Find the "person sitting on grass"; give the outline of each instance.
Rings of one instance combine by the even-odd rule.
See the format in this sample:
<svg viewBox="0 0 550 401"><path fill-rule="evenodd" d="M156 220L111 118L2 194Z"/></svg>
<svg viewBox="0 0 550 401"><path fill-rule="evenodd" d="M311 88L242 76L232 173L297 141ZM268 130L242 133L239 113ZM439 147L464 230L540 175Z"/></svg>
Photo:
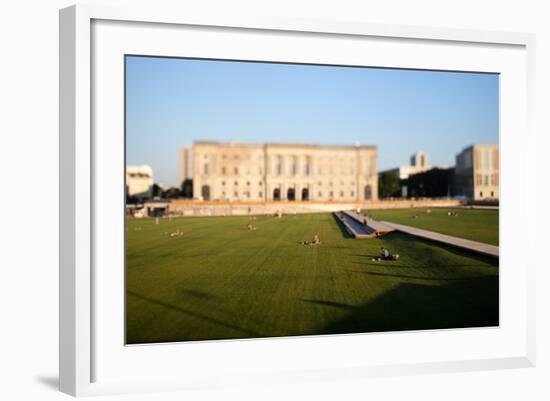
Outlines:
<svg viewBox="0 0 550 401"><path fill-rule="evenodd" d="M246 225L246 229L249 231L257 230L256 229L256 227L252 226L253 225L249 223Z"/></svg>
<svg viewBox="0 0 550 401"><path fill-rule="evenodd" d="M399 254L391 254L389 250L387 248L383 247L381 247L381 259L384 260L395 260L399 259Z"/></svg>
<svg viewBox="0 0 550 401"><path fill-rule="evenodd" d="M310 246L322 244L317 234L315 235L314 235L313 239L309 240L305 240L300 242L299 243L303 245L310 245Z"/></svg>

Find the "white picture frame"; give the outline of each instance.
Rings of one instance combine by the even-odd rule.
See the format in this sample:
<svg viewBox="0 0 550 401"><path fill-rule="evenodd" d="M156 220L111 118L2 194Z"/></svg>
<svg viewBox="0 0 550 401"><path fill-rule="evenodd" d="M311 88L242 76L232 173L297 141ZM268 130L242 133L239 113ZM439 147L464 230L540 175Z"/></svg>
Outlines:
<svg viewBox="0 0 550 401"><path fill-rule="evenodd" d="M113 8L106 6L79 5L60 10L60 391L76 396L100 394L204 388L266 382L277 383L345 378L354 379L379 376L526 367L535 365L534 278L535 261L506 248L508 227L522 220L533 226L536 212L535 198L509 191L506 182L530 185L534 179L525 174L527 168L535 168L535 136L532 126L535 38L530 34L367 24L358 22L299 20L268 18L251 20L217 19L207 15L188 15L179 10L169 11L152 8ZM106 154L104 139L96 140L93 127L101 127L101 96L91 79L109 64L108 57L117 58L139 31L156 26L147 36L145 54L166 54L168 47L161 46L159 39L172 34L174 29L190 27L214 38L231 41L234 33L242 36L259 34L276 48L278 35L305 37L305 42L319 36L328 41L335 38L343 41L384 40L389 47L394 42L405 41L407 47L427 45L425 54L444 51L446 46L453 46L452 52L476 50L481 57L489 48L504 54L487 61L491 72L505 73L505 88L501 102L501 112L505 114L501 136L503 172L502 220L508 223L501 226L501 263L519 263L520 271L511 271L501 279L501 303L503 309L514 300L518 308L503 318L501 327L494 329L460 331L460 341L474 343L479 338L496 346L486 352L479 350L463 357L449 357L421 359L412 354L400 359L381 355L368 361L359 353L338 359L347 342L367 349L367 343L384 344L384 339L421 344L451 341L454 331L396 333L297 339L290 338L216 342L191 345L150 346L128 349L120 342L120 358L129 358L124 362L110 356L107 337L112 336L105 323L110 321L119 326L116 313L108 317L103 313L105 300L116 305L112 310L120 310L119 300L108 291L123 291L118 277L113 277L111 289L104 289L105 276L94 271L108 253L98 254L97 235L107 217L96 212L103 202L114 202L121 192L99 202L95 193L117 187L116 179L100 189L102 162L110 167L118 165L117 145L113 147L113 154ZM193 358L204 355L212 359L239 355L247 362L247 352L266 357L303 352L311 357L311 363L291 364L283 358L275 359L253 371L236 361L208 374L209 366L192 367ZM173 364L169 360L174 347L185 348L190 361L185 377L171 376L149 378L150 373L139 371L135 361L160 363L165 360L167 369ZM434 59L412 60L416 56L408 53L410 63L396 62L387 54L385 66L433 69L450 69L448 59L437 63ZM519 168L512 169L505 148L515 149L521 162ZM455 64L456 70L476 70L475 62L466 60L464 65ZM117 376L118 362L133 366L126 375ZM108 108L121 115L120 98L115 98ZM107 361L115 367L109 374L102 374L103 361ZM326 357L317 360L314 356L320 348L327 350ZM526 241L518 247L523 253L534 246ZM270 55L257 58L278 57L287 62L287 57L273 51ZM519 88L517 99L511 99L512 88ZM232 51L238 54L243 45L237 43ZM520 139L512 134L513 130L523 132ZM103 293L103 304L98 298L98 289ZM111 79L120 80L120 70ZM499 336L508 330L513 334Z"/></svg>

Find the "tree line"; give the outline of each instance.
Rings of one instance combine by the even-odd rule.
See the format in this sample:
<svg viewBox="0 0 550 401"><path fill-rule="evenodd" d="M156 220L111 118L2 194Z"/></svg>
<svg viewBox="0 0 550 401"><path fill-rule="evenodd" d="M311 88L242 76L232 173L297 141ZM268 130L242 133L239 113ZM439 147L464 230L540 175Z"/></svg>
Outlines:
<svg viewBox="0 0 550 401"><path fill-rule="evenodd" d="M193 197L193 179L187 179L182 182L181 187L170 187L165 189L156 183L153 184L151 190L151 198L156 199L175 199L179 198L192 199ZM133 196L127 196L126 203L129 204L136 204L140 202L140 198Z"/></svg>
<svg viewBox="0 0 550 401"><path fill-rule="evenodd" d="M396 171L387 171L380 174L378 181L378 190L380 198L398 198L403 196L402 188L406 186L407 197L419 198L424 197L434 198L441 197L451 197L455 195L454 186L455 168L450 168L446 169L434 168L427 171L411 175L406 179L400 179Z"/></svg>

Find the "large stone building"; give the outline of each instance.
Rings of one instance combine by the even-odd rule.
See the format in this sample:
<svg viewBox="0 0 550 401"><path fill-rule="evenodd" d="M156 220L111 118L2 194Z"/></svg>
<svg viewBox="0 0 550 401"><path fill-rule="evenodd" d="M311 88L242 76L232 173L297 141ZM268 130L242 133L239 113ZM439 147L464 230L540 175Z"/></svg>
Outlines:
<svg viewBox="0 0 550 401"><path fill-rule="evenodd" d="M206 200L247 200L270 201L286 200L291 201L352 201L377 199L377 152L375 146L326 146L307 144L253 144L212 142L198 141L190 147L188 155L192 161L194 198Z"/></svg>
<svg viewBox="0 0 550 401"><path fill-rule="evenodd" d="M476 144L465 148L461 153L456 156L455 181L456 189L456 194L475 200L492 199L499 199L499 144Z"/></svg>

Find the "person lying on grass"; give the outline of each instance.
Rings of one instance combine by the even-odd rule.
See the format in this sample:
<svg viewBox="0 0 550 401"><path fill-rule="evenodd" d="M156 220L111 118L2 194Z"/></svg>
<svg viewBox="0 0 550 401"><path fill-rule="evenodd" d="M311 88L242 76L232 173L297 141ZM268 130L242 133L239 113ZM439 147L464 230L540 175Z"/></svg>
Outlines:
<svg viewBox="0 0 550 401"><path fill-rule="evenodd" d="M179 227L175 232L171 232L170 235L170 237L181 236L183 235L183 231L180 231Z"/></svg>
<svg viewBox="0 0 550 401"><path fill-rule="evenodd" d="M313 239L309 240L307 240L299 242L300 244L305 245L317 245L321 244L321 242L317 234L315 235L314 235Z"/></svg>

